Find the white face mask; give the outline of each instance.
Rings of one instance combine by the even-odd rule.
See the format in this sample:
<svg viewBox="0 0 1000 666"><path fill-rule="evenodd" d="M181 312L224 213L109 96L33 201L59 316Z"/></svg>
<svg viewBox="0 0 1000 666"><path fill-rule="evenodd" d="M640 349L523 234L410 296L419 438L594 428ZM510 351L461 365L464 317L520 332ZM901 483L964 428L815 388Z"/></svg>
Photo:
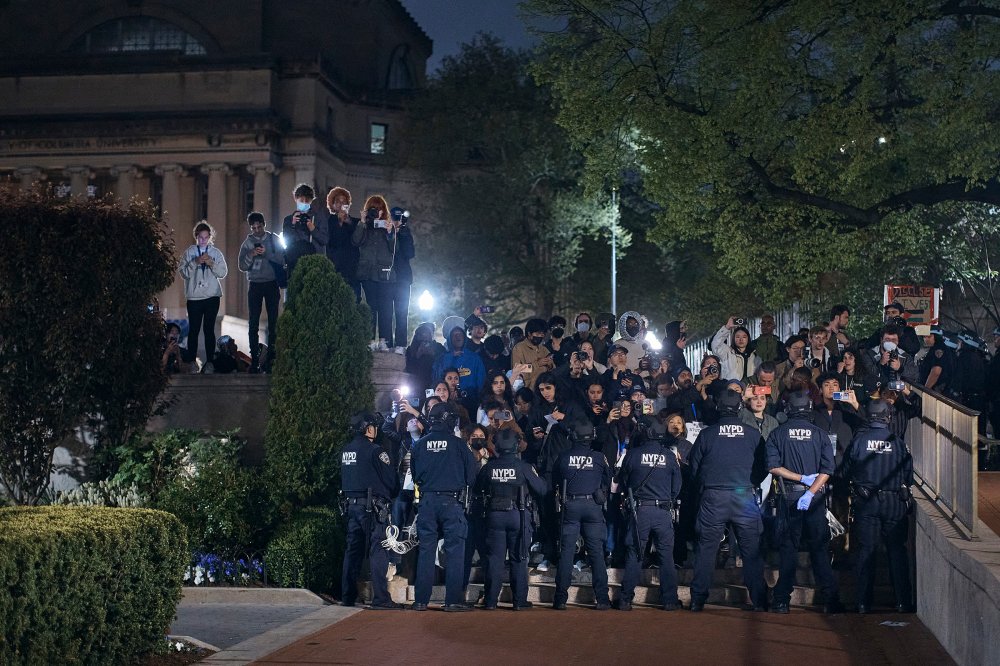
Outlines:
<svg viewBox="0 0 1000 666"><path fill-rule="evenodd" d="M884 351L891 352L897 349L897 344L891 341L885 341L881 344Z"/></svg>
<svg viewBox="0 0 1000 666"><path fill-rule="evenodd" d="M590 324L587 322L579 322L577 325L577 331L580 333L587 333L590 329Z"/></svg>
<svg viewBox="0 0 1000 666"><path fill-rule="evenodd" d="M350 207L350 205L348 204L344 204L340 207L342 211L346 213L349 211Z"/></svg>

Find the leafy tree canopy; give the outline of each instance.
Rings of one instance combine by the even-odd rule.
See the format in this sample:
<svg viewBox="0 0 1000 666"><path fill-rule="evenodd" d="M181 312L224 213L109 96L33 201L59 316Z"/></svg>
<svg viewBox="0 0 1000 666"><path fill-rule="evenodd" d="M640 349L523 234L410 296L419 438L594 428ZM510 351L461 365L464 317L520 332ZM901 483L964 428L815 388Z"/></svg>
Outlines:
<svg viewBox="0 0 1000 666"><path fill-rule="evenodd" d="M872 265L946 229L957 209L934 209L945 202L1000 203L1000 134L995 129L999 80L995 47L1000 37L1000 9L991 3L956 0L864 2L791 1L718 4L678 0L526 0L524 6L542 28L542 56L531 68L541 83L553 86L559 122L586 156L589 187L601 187L627 169L640 169L648 197L662 206L653 240L700 239L710 244L724 273L741 284L755 284L759 295L772 306L831 290L849 294L861 277L875 284L904 272L898 266L878 275ZM921 267L930 271L924 244Z"/></svg>

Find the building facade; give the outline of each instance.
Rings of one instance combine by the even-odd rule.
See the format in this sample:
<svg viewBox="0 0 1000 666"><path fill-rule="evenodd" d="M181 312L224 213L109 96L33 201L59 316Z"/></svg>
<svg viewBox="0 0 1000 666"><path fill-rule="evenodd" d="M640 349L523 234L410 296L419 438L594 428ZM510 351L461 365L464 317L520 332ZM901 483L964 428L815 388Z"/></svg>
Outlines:
<svg viewBox="0 0 1000 666"><path fill-rule="evenodd" d="M21 188L47 182L62 196L151 197L173 232L178 253L192 243L192 225L205 218L217 229L216 243L232 266L224 284L222 331L239 334L247 316L245 277L236 268L237 251L247 232L245 217L250 210L263 211L273 231L280 231L281 219L294 209L291 193L297 182L312 184L321 198L336 184L352 191L356 215L367 194L386 192L392 204L418 208L416 178L395 166L386 151L405 119L400 102L423 84L432 42L397 0L81 0L74 2L7 0L0 3L0 179ZM186 318L182 284L177 280L159 299L167 319Z"/></svg>

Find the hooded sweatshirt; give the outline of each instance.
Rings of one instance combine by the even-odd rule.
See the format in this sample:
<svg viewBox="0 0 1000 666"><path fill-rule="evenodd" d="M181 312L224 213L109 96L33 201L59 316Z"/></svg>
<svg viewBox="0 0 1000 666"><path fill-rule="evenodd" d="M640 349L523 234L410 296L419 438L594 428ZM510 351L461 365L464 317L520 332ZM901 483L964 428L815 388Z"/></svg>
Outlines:
<svg viewBox="0 0 1000 666"><path fill-rule="evenodd" d="M471 396L478 397L485 382L485 369L481 360L476 353L464 348L460 353L456 353L452 346L450 335L455 328L462 330L464 336L464 322L445 330L445 346L446 352L435 361L432 373L432 379L435 383L443 380L446 368L457 368L460 377L459 386Z"/></svg>
<svg viewBox="0 0 1000 666"><path fill-rule="evenodd" d="M284 264L284 253L277 236L266 230L262 238L249 234L241 246L239 256L238 265L240 271L246 273L249 282L262 283L270 282L276 279L272 262ZM257 244L263 245L265 252L259 257L252 255ZM258 257L261 261L255 268L255 264Z"/></svg>
<svg viewBox="0 0 1000 666"><path fill-rule="evenodd" d="M642 315L634 311L626 311L619 319L618 326L619 338L615 342L616 345L626 349L628 353L627 360L627 368L630 370L637 370L639 366L639 362L646 354L646 344L640 337L644 328L643 323L645 319ZM629 318L633 318L639 323L640 327L639 335L635 336L630 335L626 329L626 323Z"/></svg>

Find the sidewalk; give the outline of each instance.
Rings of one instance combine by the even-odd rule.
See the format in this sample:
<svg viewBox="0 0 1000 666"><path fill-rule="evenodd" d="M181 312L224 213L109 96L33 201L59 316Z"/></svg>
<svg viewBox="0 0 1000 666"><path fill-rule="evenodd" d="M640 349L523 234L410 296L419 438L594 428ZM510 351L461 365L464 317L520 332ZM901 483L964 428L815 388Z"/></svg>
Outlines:
<svg viewBox="0 0 1000 666"><path fill-rule="evenodd" d="M641 609L627 613L574 608L561 612L542 607L515 613L507 609L451 614L435 611L361 612L259 659L255 664L332 664L417 663L424 664L489 663L541 664L564 663L773 663L824 664L949 664L954 663L916 615L883 614L826 616L812 610L793 609L791 614L750 613L729 607L708 606L702 614ZM885 621L908 623L904 626L884 626Z"/></svg>

